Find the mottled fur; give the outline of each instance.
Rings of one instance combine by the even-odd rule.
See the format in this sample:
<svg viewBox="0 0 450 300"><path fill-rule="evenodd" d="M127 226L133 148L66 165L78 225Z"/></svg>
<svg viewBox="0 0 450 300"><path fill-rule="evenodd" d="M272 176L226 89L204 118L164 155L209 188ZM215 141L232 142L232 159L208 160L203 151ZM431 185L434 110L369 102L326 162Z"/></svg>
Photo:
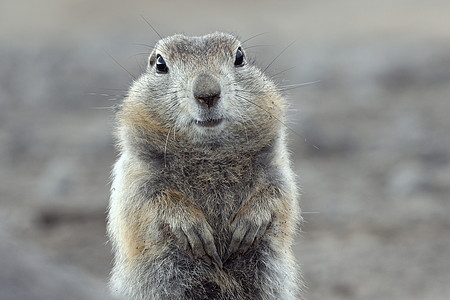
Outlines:
<svg viewBox="0 0 450 300"><path fill-rule="evenodd" d="M111 287L115 293L129 299L297 299L301 283L291 249L294 232L300 219L300 212L296 200L297 194L285 144L285 130L279 120L283 120L285 103L273 82L256 67L248 63L241 67L234 66L236 51L241 44L234 36L222 33L214 33L201 37L171 36L158 42L150 57L147 71L135 81L117 113L117 127L116 134L120 156L113 170L113 180L108 222L108 232L115 255L111 281ZM220 101L211 109L203 107L192 95L192 82L201 74L208 74L216 78L221 88ZM199 127L195 122L211 116L223 118L223 122L212 128ZM169 69L167 74L156 73L154 62L158 53L163 56Z"/></svg>

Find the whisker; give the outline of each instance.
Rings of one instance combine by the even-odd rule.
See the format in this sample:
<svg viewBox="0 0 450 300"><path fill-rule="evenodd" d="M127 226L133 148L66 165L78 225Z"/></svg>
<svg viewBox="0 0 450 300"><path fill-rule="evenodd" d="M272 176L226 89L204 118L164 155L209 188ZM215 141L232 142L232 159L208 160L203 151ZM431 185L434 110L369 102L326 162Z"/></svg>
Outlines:
<svg viewBox="0 0 450 300"><path fill-rule="evenodd" d="M115 108L112 106L108 107L90 107L90 109L100 109L98 110L105 109L109 109L113 110Z"/></svg>
<svg viewBox="0 0 450 300"><path fill-rule="evenodd" d="M282 121L278 118L276 117L267 110L261 106L246 98L241 95L235 95L238 97L246 101L259 108L265 112L278 121L289 129L293 131L297 134L297 132L296 132L288 126Z"/></svg>
<svg viewBox="0 0 450 300"><path fill-rule="evenodd" d="M241 83L250 82L254 82L254 78L250 78L252 77L248 78L239 79L237 80ZM231 82L225 85L226 86L236 85L236 82Z"/></svg>
<svg viewBox="0 0 450 300"><path fill-rule="evenodd" d="M170 132L172 128L172 127L170 128L169 129L166 139L164 150L164 166L166 169L167 165L167 157L166 159L167 152L167 148Z"/></svg>
<svg viewBox="0 0 450 300"><path fill-rule="evenodd" d="M154 46L142 43L132 43L132 45L141 46L142 46L152 49L154 48Z"/></svg>
<svg viewBox="0 0 450 300"><path fill-rule="evenodd" d="M100 93L85 93L90 96L95 96L110 97L122 97L123 95L116 94L110 95L112 94Z"/></svg>
<svg viewBox="0 0 450 300"><path fill-rule="evenodd" d="M136 77L132 74L123 66L108 52L107 53L106 49L103 49L106 54L119 66L125 71L135 80L136 80Z"/></svg>
<svg viewBox="0 0 450 300"><path fill-rule="evenodd" d="M280 89L279 87L279 91L282 92L299 88L305 86L312 85L320 82L320 80L315 80L317 81L308 82L299 84L295 84L281 87Z"/></svg>
<svg viewBox="0 0 450 300"><path fill-rule="evenodd" d="M246 124L245 120L242 115L242 113L238 110L237 112L239 116L240 120L241 119L243 120L240 122L243 126L244 128L244 132L246 137L247 143L249 142L249 138L248 137ZM250 121L252 121L251 118Z"/></svg>
<svg viewBox="0 0 450 300"><path fill-rule="evenodd" d="M269 77L272 78L273 78L281 74L289 71L296 68L295 66L288 68L280 72L274 74Z"/></svg>
<svg viewBox="0 0 450 300"><path fill-rule="evenodd" d="M268 114L273 118L279 122L289 130L295 134L297 136L303 138L306 143L314 147L315 149L320 150L317 146L308 142L306 138L289 126L284 122L278 118L276 117L264 108L243 96L237 94L236 96L248 102L262 110Z"/></svg>
<svg viewBox="0 0 450 300"><path fill-rule="evenodd" d="M127 58L129 59L133 58L137 56L145 56L143 55L148 56L151 54L147 52L143 52L141 53L137 53L130 56Z"/></svg>
<svg viewBox="0 0 450 300"><path fill-rule="evenodd" d="M162 38L162 37L158 32L150 23L143 15L140 15L141 17L151 28L159 37L161 40Z"/></svg>
<svg viewBox="0 0 450 300"><path fill-rule="evenodd" d="M257 47L271 47L274 45L253 45L251 46L245 47L245 49L249 49Z"/></svg>
<svg viewBox="0 0 450 300"><path fill-rule="evenodd" d="M263 71L264 74L265 72L276 60L277 59L290 47L297 41L297 39L295 40L285 47L267 66Z"/></svg>
<svg viewBox="0 0 450 300"><path fill-rule="evenodd" d="M266 32L262 32L264 33L260 33L253 36L249 38L248 38L242 42L241 43L242 45L248 41L249 41L257 37L268 33Z"/></svg>
<svg viewBox="0 0 450 300"><path fill-rule="evenodd" d="M309 85L315 84L320 82L320 80L314 80L316 81L312 81L303 83L293 84L282 86L281 87L281 88L298 87Z"/></svg>
<svg viewBox="0 0 450 300"><path fill-rule="evenodd" d="M117 91L128 92L128 89L111 88L110 88L97 88L100 90L108 90Z"/></svg>

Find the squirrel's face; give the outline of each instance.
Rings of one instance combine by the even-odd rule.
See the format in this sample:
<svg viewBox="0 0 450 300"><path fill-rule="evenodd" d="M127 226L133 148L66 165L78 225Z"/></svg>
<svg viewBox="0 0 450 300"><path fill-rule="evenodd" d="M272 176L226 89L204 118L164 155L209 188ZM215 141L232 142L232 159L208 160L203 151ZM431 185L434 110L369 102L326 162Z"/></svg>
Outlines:
<svg viewBox="0 0 450 300"><path fill-rule="evenodd" d="M227 141L241 143L269 136L273 137L279 127L279 120L283 117L284 103L273 82L248 61L244 48L234 36L222 33L214 33L205 36L197 37L187 37L183 35L176 35L160 40L150 55L146 72L133 84L128 98L124 101L123 109L131 108L132 113L145 115L135 124L142 125L146 122L148 126L143 130L156 131L163 137L169 136L171 131L174 136L184 137L189 141L201 144L220 141L220 145Z"/></svg>

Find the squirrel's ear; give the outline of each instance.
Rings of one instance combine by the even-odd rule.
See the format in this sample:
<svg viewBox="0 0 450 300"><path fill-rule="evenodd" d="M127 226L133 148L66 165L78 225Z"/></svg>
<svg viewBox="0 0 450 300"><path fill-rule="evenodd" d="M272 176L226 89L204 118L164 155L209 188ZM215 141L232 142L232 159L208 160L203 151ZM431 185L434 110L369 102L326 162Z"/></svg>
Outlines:
<svg viewBox="0 0 450 300"><path fill-rule="evenodd" d="M149 67L153 66L155 64L156 60L156 53L154 52L153 51L149 57L148 62Z"/></svg>
<svg viewBox="0 0 450 300"><path fill-rule="evenodd" d="M146 71L149 73L150 73L152 68L153 68L156 63L157 55L156 57L156 52L154 49L148 58L147 69Z"/></svg>

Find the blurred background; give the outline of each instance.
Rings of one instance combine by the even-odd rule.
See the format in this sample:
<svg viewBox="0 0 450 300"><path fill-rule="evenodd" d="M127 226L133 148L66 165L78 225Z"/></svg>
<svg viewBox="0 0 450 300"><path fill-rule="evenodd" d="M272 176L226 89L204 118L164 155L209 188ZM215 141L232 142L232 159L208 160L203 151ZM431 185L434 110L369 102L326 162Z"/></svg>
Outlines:
<svg viewBox="0 0 450 300"><path fill-rule="evenodd" d="M281 86L318 80L322 82L287 91L290 107L289 126L300 134L289 136L294 165L302 191L301 204L306 222L295 244L295 254L302 267L307 299L448 299L450 292L450 36L450 1L355 1L163 1L23 1L1 0L0 9L0 299L110 299L106 287L111 257L105 234L105 213L108 201L110 169L116 157L111 136L112 111L109 107L119 102L132 79L109 55L136 76L142 72L149 48L138 44L153 45L158 37L139 16L144 15L162 36L180 33L199 35L218 30L238 34L243 40L262 33L246 43L249 53L263 69L290 43L296 40L267 70Z"/></svg>

